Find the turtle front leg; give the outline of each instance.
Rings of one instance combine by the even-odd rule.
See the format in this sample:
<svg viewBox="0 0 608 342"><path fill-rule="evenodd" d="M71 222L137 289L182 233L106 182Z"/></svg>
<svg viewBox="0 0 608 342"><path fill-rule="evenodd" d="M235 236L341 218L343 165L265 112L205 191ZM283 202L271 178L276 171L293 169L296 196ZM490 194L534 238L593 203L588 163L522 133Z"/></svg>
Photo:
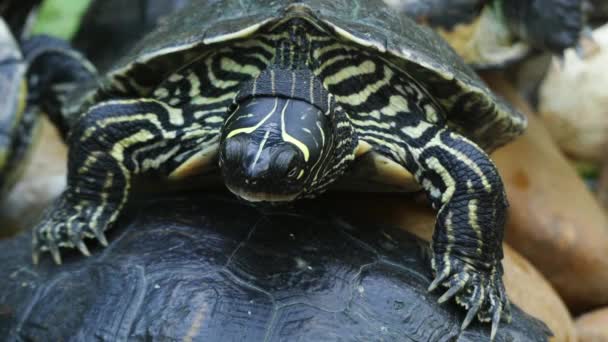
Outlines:
<svg viewBox="0 0 608 342"><path fill-rule="evenodd" d="M181 112L154 100L137 99L106 102L93 107L75 124L68 137L69 152L68 161L68 183L67 188L45 213L33 232L33 261L37 264L40 252L49 251L56 263L61 263L59 247L78 248L84 255L90 255L83 238L96 238L103 246L108 245L104 233L116 220L127 201L133 179L141 175L150 176L168 174L175 161L174 157L190 147L188 143L183 129L173 124L175 122L182 124ZM187 135L191 137L199 137L194 130L188 130Z"/></svg>
<svg viewBox="0 0 608 342"><path fill-rule="evenodd" d="M436 277L429 287L430 292L441 285L449 289L440 297L439 302L444 302L454 297L457 302L469 310L462 324L464 330L476 316L482 321L492 321L492 339L495 334L501 317L509 318L509 304L502 281L503 270L501 260L503 256L502 243L506 211L508 205L502 182L495 166L487 154L472 142L460 135L442 127L420 122L418 126L404 129L405 137L406 166L415 176L425 190L438 214L432 244L433 257L432 264Z"/></svg>

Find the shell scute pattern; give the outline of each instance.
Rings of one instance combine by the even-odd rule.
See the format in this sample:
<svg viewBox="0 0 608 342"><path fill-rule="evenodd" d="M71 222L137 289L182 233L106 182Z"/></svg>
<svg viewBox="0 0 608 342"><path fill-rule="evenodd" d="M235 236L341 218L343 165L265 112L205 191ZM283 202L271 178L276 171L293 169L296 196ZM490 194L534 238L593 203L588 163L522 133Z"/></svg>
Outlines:
<svg viewBox="0 0 608 342"><path fill-rule="evenodd" d="M335 35L344 42L362 44L361 48L370 49L370 53L377 53L407 72L416 80L426 80L424 85L447 111L447 118L466 135L477 142L486 150L492 150L519 135L526 126L526 120L521 114L495 96L456 55L452 49L429 29L417 26L407 18L391 15L383 16L386 7L374 1L355 2L355 6L349 1L332 2L318 0L289 2L304 8L312 8L311 13L335 31ZM110 72L105 88L108 93L146 93L167 76L167 71L176 69L186 64L206 50L214 49L232 34L248 28L253 31L244 33L244 37L250 37L258 31L262 23L276 21L282 16L288 4L275 1L200 1L191 2L196 9L204 7L205 11L184 8L185 15L177 15L143 41ZM206 46L203 41L220 37L218 41ZM242 16L244 6L248 14ZM103 93L97 97L104 98Z"/></svg>
<svg viewBox="0 0 608 342"><path fill-rule="evenodd" d="M34 268L30 265L27 234L0 242L0 261L4 266L0 271L0 294L7 294L5 304L15 310L8 314L0 310L0 335L10 338L28 340L66 340L74 336L93 336L105 341L136 339L205 340L257 339L282 340L295 338L314 341L333 336L347 340L402 340L407 336L416 340L430 340L443 336L458 336L461 341L478 341L487 338L487 328L478 324L461 333L458 324L464 315L453 309L452 305L437 305L424 288L431 278L427 268L428 249L419 241L399 230L384 229L376 225L350 224L327 219L327 208L319 205L297 215L263 214L230 198L194 197L174 197L146 204L125 214L119 230L112 234L114 244L87 259L69 255L61 269L47 261ZM514 322L500 330L496 341L547 341L548 330L543 324L514 308ZM269 263L254 263L255 258L272 259ZM283 285L286 280L292 285L291 290Z"/></svg>

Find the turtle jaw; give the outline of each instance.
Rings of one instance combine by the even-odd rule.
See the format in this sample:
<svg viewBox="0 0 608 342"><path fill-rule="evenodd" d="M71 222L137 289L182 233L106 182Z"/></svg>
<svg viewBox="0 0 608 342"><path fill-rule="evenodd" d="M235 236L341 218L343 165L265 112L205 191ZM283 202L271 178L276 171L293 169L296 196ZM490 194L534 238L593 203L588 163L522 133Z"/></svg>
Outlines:
<svg viewBox="0 0 608 342"><path fill-rule="evenodd" d="M235 195L239 198L251 203L260 203L264 202L277 204L291 202L297 199L301 194L301 192L294 193L290 194L279 194L264 192L259 192L249 191L241 188L237 188L226 185L229 190Z"/></svg>

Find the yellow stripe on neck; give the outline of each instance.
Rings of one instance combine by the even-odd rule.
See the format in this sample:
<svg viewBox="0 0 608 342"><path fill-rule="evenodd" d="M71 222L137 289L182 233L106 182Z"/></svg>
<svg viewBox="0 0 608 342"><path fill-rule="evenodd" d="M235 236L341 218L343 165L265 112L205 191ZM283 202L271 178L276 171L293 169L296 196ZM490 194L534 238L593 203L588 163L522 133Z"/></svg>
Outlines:
<svg viewBox="0 0 608 342"><path fill-rule="evenodd" d="M250 127L241 128L233 130L228 134L226 139L230 138L234 136L242 133L247 134L249 134L253 132L263 125L275 112L277 108L278 104L278 100L276 99L275 98L275 103L273 108L271 112L268 114L254 126Z"/></svg>
<svg viewBox="0 0 608 342"><path fill-rule="evenodd" d="M288 106L290 100L287 100L281 113L281 126L282 138L283 140L292 144L296 146L303 153L305 162L308 162L310 154L308 147L303 143L287 133L285 125L285 113Z"/></svg>

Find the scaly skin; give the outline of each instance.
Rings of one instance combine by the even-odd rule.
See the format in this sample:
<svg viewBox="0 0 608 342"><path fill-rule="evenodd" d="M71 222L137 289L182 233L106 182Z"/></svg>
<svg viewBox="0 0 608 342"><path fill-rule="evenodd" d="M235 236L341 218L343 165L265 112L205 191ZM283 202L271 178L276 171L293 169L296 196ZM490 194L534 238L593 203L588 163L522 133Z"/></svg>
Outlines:
<svg viewBox="0 0 608 342"><path fill-rule="evenodd" d="M231 136L223 131L225 119L235 113L242 113L244 119L259 118L259 122L249 122L240 129L260 156L270 133L263 125L277 122L272 142L291 143L303 152L304 139L299 140L289 130L313 130L302 126L301 112L287 112L287 103L278 110L266 110L262 113L248 114L247 110L237 111L239 92L266 69L287 77L270 76L264 84L253 87L268 99L294 93L299 84L319 84L331 95L322 98L333 103L322 116L334 123L331 134L333 153L324 153L328 158L303 187L302 191L311 195L319 193L338 178L354 157L354 142L365 142L375 151L398 163L411 172L421 184L438 213L432 248L436 278L430 286L431 291L440 285L449 288L440 298L441 303L452 298L469 310L461 328L466 328L476 316L482 321L492 320L492 339L501 319L509 317L509 306L502 282L502 242L507 203L502 182L494 165L484 151L456 130L449 128L444 107L452 106L471 114L484 113L486 103L468 100L471 94L454 92L434 97L418 80L377 54L354 44L347 44L309 26L300 18L287 20L271 27L273 31L212 51L171 74L142 98L108 100L89 108L69 129L69 164L68 187L34 230L34 262L41 251L49 251L57 263L61 262L59 247L77 248L85 255L90 254L82 238L95 237L103 244L107 243L104 233L113 224L128 200L134 180L140 177L163 179L170 178L193 157L218 144L221 136ZM294 69L307 68L306 76L319 82L297 83ZM314 104L314 86L299 92L302 96L299 100ZM292 127L284 128L286 122L294 122ZM243 167L238 163L231 163L233 168ZM228 121L242 119L233 116Z"/></svg>

